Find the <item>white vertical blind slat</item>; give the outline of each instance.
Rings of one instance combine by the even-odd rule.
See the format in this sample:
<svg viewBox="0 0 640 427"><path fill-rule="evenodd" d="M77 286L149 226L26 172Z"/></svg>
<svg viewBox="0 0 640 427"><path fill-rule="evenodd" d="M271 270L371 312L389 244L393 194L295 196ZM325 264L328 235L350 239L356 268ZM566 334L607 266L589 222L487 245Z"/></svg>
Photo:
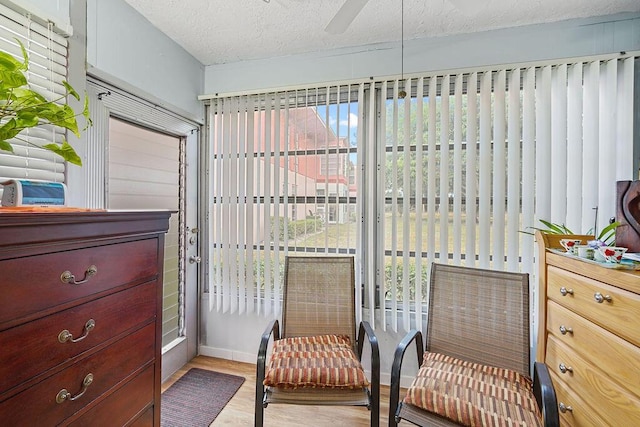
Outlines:
<svg viewBox="0 0 640 427"><path fill-rule="evenodd" d="M222 216L221 221L223 225L222 232L222 257L221 261L223 266L230 266L230 232L231 228L230 219L232 206L231 205L231 190L229 184L231 181L231 160L230 155L232 121L234 117L234 113L232 107L232 99L225 104L226 109L223 122L223 135L221 157L222 155L222 178L221 176L222 190L221 194L223 202ZM223 268L222 275L222 292L225 297L222 302L222 309L223 313L228 313L231 307L230 290L231 271L230 268Z"/></svg>
<svg viewBox="0 0 640 427"><path fill-rule="evenodd" d="M404 83L403 89L407 94L402 103L404 108L403 117L403 164L405 165L403 169L403 197L402 210L403 222L402 226L403 234L402 238L403 264L403 273L402 277L403 287L402 307L403 323L404 330L410 330L410 302L411 304L409 279L410 273L410 258L408 255L411 249L410 234L411 227L410 208L411 187L410 178L410 167L407 166L411 164L410 153L411 119L411 80L407 79Z"/></svg>
<svg viewBox="0 0 640 427"><path fill-rule="evenodd" d="M490 231L491 209L491 167L492 163L491 158L491 96L492 76L492 72L486 72L481 75L480 92L480 107L479 116L480 124L479 173L479 211L478 215L479 221L479 266L482 268L490 268Z"/></svg>
<svg viewBox="0 0 640 427"><path fill-rule="evenodd" d="M550 113L550 130L552 155L550 157L550 172L551 180L554 184L549 188L551 195L551 217L557 220L566 218L567 212L567 173L568 169L567 156L567 65L563 64L552 68L551 72Z"/></svg>
<svg viewBox="0 0 640 427"><path fill-rule="evenodd" d="M634 175L633 166L633 145L627 142L633 140L633 115L618 114L617 119L617 135L615 139L616 143L616 181L621 180L630 180L637 179L637 170ZM618 102L615 108L618 111L633 111L634 95L634 64L635 62L633 58L627 58L620 61L620 68L617 94Z"/></svg>
<svg viewBox="0 0 640 427"><path fill-rule="evenodd" d="M462 170L463 151L462 148L462 126L463 104L463 77L462 73L455 76L454 100L453 149L453 255L453 263L460 264L462 253L462 228L463 224L462 211Z"/></svg>
<svg viewBox="0 0 640 427"><path fill-rule="evenodd" d="M366 180L366 194L377 194L377 205L371 198L367 198L366 210L370 213L369 221L364 220L368 238L372 239L377 235L376 242L377 251L365 251L368 263L372 269L376 266L386 266L385 259L385 233L375 233L376 223L379 230L386 230L386 189L385 185L374 186L374 179ZM378 98L381 106L379 110L381 129L385 129L388 118L386 108L388 84L384 81L377 95L372 93L369 97L368 112L370 117L376 117L376 98ZM386 288L386 272L384 267L377 269L376 279L379 286L379 299L381 303L381 320L383 331L387 331ZM386 144L374 144L377 148L376 172L375 176L378 183L386 183ZM376 135L376 122L370 119L367 135ZM376 218L372 217L374 211L370 209L374 209L377 213ZM369 153L375 150L367 150L360 153ZM363 177L364 168L359 168Z"/></svg>
<svg viewBox="0 0 640 427"><path fill-rule="evenodd" d="M616 197L615 184L616 174L615 167L617 160L616 149L617 99L618 60L614 59L604 62L603 67L603 73L601 77L600 91L599 118L600 125L599 132L599 148L598 152L599 160L598 203L598 225L596 233L609 223L609 218L615 216Z"/></svg>
<svg viewBox="0 0 640 427"><path fill-rule="evenodd" d="M416 197L415 215L416 219L415 230L415 251L416 255L415 260L415 328L421 331L423 327L422 316L422 303L423 299L422 288L422 284L423 270L428 271L422 255L423 251L422 231L423 217L423 194L424 190L423 185L423 155L425 141L423 136L424 128L423 106L424 88L424 80L421 76L417 82L416 107L416 185L415 193Z"/></svg>
<svg viewBox="0 0 640 427"><path fill-rule="evenodd" d="M286 241L288 234L288 215L286 199L288 194L288 187L286 181L280 190L280 187L283 180L281 176L281 150L287 148L282 146L281 139L281 112L282 92L274 95L275 101L273 116L273 138L272 145L274 154L273 167L273 183L274 211L273 215L278 225L277 232L274 232L273 276L273 307L274 313L279 313L281 304L280 281L280 247L282 243L280 237L280 225L282 225L282 239ZM279 194L283 196L284 201L283 206L281 204Z"/></svg>
<svg viewBox="0 0 640 427"><path fill-rule="evenodd" d="M228 192L230 209L229 218L229 269L230 275L229 279L230 303L230 310L233 314L238 311L239 305L238 296L239 292L238 285L238 261L239 253L238 249L239 213L239 197L240 189L239 184L241 181L238 176L239 169L237 166L238 152L238 148L240 137L238 130L240 114L237 113L239 106L239 100L236 96L232 101L231 107L233 112L231 116L230 142L228 159L229 171L229 180L226 187Z"/></svg>
<svg viewBox="0 0 640 427"><path fill-rule="evenodd" d="M477 140L477 92L478 88L477 83L478 75L474 72L469 75L467 81L467 129L466 140L467 144L466 187L465 202L466 226L466 246L465 253L467 266L475 266L476 250L476 214L477 216L476 202L478 185L477 178Z"/></svg>
<svg viewBox="0 0 640 427"><path fill-rule="evenodd" d="M579 62L570 66L568 70L567 85L567 111L566 124L567 150L567 163L566 168L567 172L566 189L582 189L582 184L583 164L580 160L582 156L582 140L583 136L582 129L582 109L583 103L582 78L583 70L582 63ZM572 191L567 191L566 196L567 209L574 214L567 218L567 227L575 232L582 232L583 215L585 212L581 209L582 203L582 191Z"/></svg>
<svg viewBox="0 0 640 427"><path fill-rule="evenodd" d="M494 89L493 146L493 211L492 215L493 221L492 237L493 241L493 268L500 270L504 269L505 239L505 199L506 193L505 182L506 174L505 119L506 109L505 102L506 70L499 70L495 75Z"/></svg>
<svg viewBox="0 0 640 427"><path fill-rule="evenodd" d="M450 87L450 76L446 75L441 79L440 110L440 124L441 128L440 135L440 192L439 190L440 202L439 208L440 214L440 219L439 223L440 229L440 243L439 247L440 257L440 262L448 263L449 255L449 234L448 230L449 214L449 157L450 146L449 131L450 115L449 109Z"/></svg>
<svg viewBox="0 0 640 427"><path fill-rule="evenodd" d="M237 175L238 183L238 225L237 253L238 273L237 285L238 287L238 313L243 314L247 309L247 285L252 282L246 282L243 278L247 276L246 266L247 252L245 243L246 241L246 229L248 225L247 216L247 203L246 198L247 184L248 180L246 180L247 172L246 137L245 131L247 127L246 121L247 117L243 110L246 104L245 96L238 99L238 112L239 116L238 129L238 138L237 155L238 171Z"/></svg>
<svg viewBox="0 0 640 427"><path fill-rule="evenodd" d="M598 137L600 124L598 118L598 114L600 99L599 91L600 69L600 63L596 61L584 65L583 102L583 142L582 161L584 173L582 179L582 188L590 191L584 191L582 195L582 230L585 232L594 227L594 213L593 209L598 205L598 193L596 190L598 187Z"/></svg>
<svg viewBox="0 0 640 427"><path fill-rule="evenodd" d="M522 177L521 173L522 155L521 149L520 104L520 92L521 70L517 68L509 72L508 87L507 148L507 225L506 229L507 245L507 270L512 271L518 271L520 262L520 232L522 226L520 222L520 201L522 197L521 188Z"/></svg>
<svg viewBox="0 0 640 427"><path fill-rule="evenodd" d="M246 156L247 160L246 187L246 204L245 208L246 218L246 239L244 245L246 256L246 279L247 313L256 313L256 306L255 299L259 292L255 271L254 247L255 243L255 231L254 227L255 221L253 200L255 195L254 191L255 185L255 171L257 163L255 156L255 142L254 138L255 124L255 106L253 97L244 97L240 110L241 114L246 114L247 125L246 138Z"/></svg>
<svg viewBox="0 0 640 427"><path fill-rule="evenodd" d="M559 218L551 217L551 194L550 189L552 180L551 177L553 172L549 173L551 162L551 79L552 66L546 66L539 70L536 82L536 160L537 170L545 169L548 172L544 174L538 173L536 176L536 213L538 218L562 223L564 218Z"/></svg>
<svg viewBox="0 0 640 427"><path fill-rule="evenodd" d="M391 218L391 293L392 297L391 317L392 328L394 332L398 332L398 298L397 279L398 275L397 260L398 234L398 222L400 219L395 213L398 211L398 159L399 107L398 93L399 91L399 81L395 80L393 88L393 107L392 138L392 170L391 197L392 201L391 206L391 212L394 213Z"/></svg>
<svg viewBox="0 0 640 427"><path fill-rule="evenodd" d="M523 228L529 232L533 231L529 227L538 226L534 223L535 201L535 172L537 168L537 162L535 150L535 67L530 67L523 70L522 99L522 199L522 220ZM528 238L528 236L521 237L523 241L522 251L523 271L533 273L533 264L534 244L533 239L523 240Z"/></svg>
<svg viewBox="0 0 640 427"><path fill-rule="evenodd" d="M429 78L429 87L428 98L429 102L428 109L429 113L427 125L428 145L427 149L428 167L428 172L427 183L428 187L427 194L427 232L428 264L430 265L435 259L435 255L436 241L435 237L436 223L436 197L437 191L436 182L437 170L436 172L437 144L437 135L436 131L437 127L437 77L433 76Z"/></svg>

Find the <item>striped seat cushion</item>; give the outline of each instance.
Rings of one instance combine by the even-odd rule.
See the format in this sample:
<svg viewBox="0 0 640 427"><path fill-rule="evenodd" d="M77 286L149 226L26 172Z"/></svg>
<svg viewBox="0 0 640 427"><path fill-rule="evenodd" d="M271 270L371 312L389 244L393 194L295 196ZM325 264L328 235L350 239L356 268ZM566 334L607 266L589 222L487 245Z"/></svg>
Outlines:
<svg viewBox="0 0 640 427"><path fill-rule="evenodd" d="M542 426L542 418L533 393L531 379L514 371L473 363L436 353L426 352L417 376L408 390L404 402L419 407L466 426Z"/></svg>
<svg viewBox="0 0 640 427"><path fill-rule="evenodd" d="M360 362L353 351L349 338L345 336L331 335L320 335L322 336L285 338L274 342L272 353L266 368L264 385L281 388L328 388L351 389L363 388L369 385Z"/></svg>

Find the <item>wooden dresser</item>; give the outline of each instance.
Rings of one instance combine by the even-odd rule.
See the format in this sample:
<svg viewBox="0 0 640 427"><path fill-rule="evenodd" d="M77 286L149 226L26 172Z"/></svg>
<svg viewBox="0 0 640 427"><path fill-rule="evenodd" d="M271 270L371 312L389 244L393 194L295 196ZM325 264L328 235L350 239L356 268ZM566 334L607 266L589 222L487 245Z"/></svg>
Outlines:
<svg viewBox="0 0 640 427"><path fill-rule="evenodd" d="M61 425L84 426L160 426L162 273L164 241L170 215L169 211L65 212L20 213L0 209L0 426L44 426Z"/></svg>
<svg viewBox="0 0 640 427"><path fill-rule="evenodd" d="M544 360L549 367L558 399L561 423L566 426L640 426L640 271L607 268L594 263L552 252L550 248L561 250L559 240L570 236L551 235L538 233L536 237L539 249L540 282L539 299L540 320L538 333L537 360Z"/></svg>

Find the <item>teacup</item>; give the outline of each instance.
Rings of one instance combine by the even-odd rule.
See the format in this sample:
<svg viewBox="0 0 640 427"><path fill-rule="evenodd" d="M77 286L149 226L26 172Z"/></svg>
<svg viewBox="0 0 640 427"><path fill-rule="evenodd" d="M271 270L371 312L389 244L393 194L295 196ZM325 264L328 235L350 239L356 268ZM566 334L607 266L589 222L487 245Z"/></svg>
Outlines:
<svg viewBox="0 0 640 427"><path fill-rule="evenodd" d="M562 239L561 238L560 243L566 251L570 253L574 253L574 248L576 245L580 245L583 241L579 239Z"/></svg>
<svg viewBox="0 0 640 427"><path fill-rule="evenodd" d="M595 252L594 248L588 245L575 245L574 248L574 253L579 257L593 260L594 258L594 252Z"/></svg>
<svg viewBox="0 0 640 427"><path fill-rule="evenodd" d="M628 248L622 247L603 246L598 248L598 250L603 257L606 262L613 263L620 263L622 257Z"/></svg>

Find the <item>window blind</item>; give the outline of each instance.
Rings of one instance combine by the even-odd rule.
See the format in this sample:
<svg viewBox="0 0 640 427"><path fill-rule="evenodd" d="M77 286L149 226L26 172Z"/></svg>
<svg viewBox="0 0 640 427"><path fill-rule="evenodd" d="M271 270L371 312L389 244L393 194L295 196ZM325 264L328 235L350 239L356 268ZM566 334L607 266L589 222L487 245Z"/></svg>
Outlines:
<svg viewBox="0 0 640 427"><path fill-rule="evenodd" d="M247 311L278 315L283 256L291 252L355 254L357 282L363 287L360 303L372 324L395 330L425 329L430 265L434 262L534 273L534 238L524 232L540 225L539 219L566 224L579 234L593 229L596 206L600 230L615 213L615 180L633 179L634 55L530 65L496 67L334 87L214 99L209 106L209 136L211 148L211 234L210 305L224 311ZM344 132L334 124L346 109L356 120ZM299 225L303 217L312 225Z"/></svg>
<svg viewBox="0 0 640 427"><path fill-rule="evenodd" d="M632 134L634 57L625 57L525 67L480 70L469 73L429 76L378 83L382 112L380 118L384 132L379 151L386 159L378 164L382 171L379 179L385 190L385 199L378 204L384 255L377 262L384 267L385 325L395 330L425 327L426 317L423 307L427 297L428 272L431 261L503 270L533 272L534 238L521 232L540 226L539 219L565 224L576 233L585 233L594 228L595 208L599 211L597 228L602 229L615 214L615 181L634 178ZM411 97L399 98L399 89L404 89Z"/></svg>
<svg viewBox="0 0 640 427"><path fill-rule="evenodd" d="M19 60L23 59L20 47L16 39L21 41L27 50L29 59L29 69L26 74L30 87L49 99L54 99L65 94L65 89L62 83L67 77L67 40L61 35L57 34L53 24L47 23L29 15L24 15L11 9L5 5L0 4L0 49L12 54ZM14 148L14 153L0 151L0 181L10 178L25 178L65 182L65 164L63 160L49 151L38 147L52 142L63 143L65 131L46 125L27 130L10 141Z"/></svg>
<svg viewBox="0 0 640 427"><path fill-rule="evenodd" d="M208 278L210 308L229 313L258 313L266 316L277 315L281 307L284 259L287 254L332 255L356 255L359 245L361 221L359 213L359 148L362 141L357 125L361 107L362 85L347 85L214 99L208 107L207 137L209 142L208 184L210 196ZM361 283L361 267L356 272L356 282ZM362 299L357 291L359 307Z"/></svg>

